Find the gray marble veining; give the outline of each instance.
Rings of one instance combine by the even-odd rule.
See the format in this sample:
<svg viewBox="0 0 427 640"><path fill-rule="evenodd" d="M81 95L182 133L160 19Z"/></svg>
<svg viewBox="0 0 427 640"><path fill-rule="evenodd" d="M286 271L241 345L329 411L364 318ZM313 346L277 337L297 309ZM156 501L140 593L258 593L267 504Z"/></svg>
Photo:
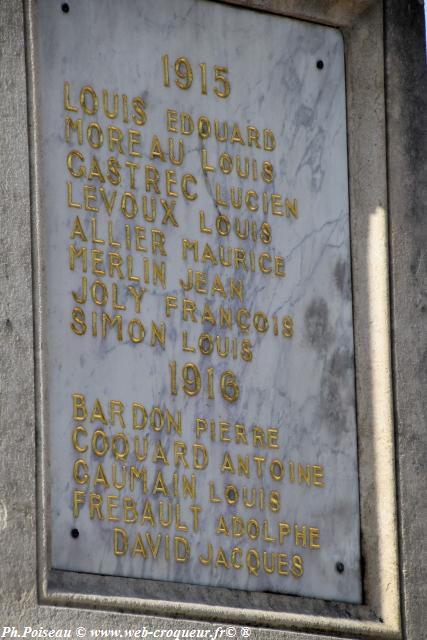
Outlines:
<svg viewBox="0 0 427 640"><path fill-rule="evenodd" d="M50 450L52 567L60 569L301 595L352 602L361 601L358 487L347 168L344 57L342 37L333 29L200 0L135 0L92 2L74 0L67 15L51 0L38 5L39 88L42 176L42 243L48 315L46 325ZM198 240L200 255L207 241L218 258L218 245L284 257L284 278L256 270L226 267L182 256L182 240ZM232 187L280 195L298 203L298 216L266 213L215 203L217 188L224 199ZM167 131L167 109L184 112L197 122L200 117L241 128L245 144ZM270 323L266 332L239 329L235 320L227 331L200 320L206 301L218 318L221 306L247 310L244 320L262 312ZM182 433L132 428L132 403L182 416ZM72 394L84 395L89 412L97 399L105 409L111 399L124 403L123 422L73 421ZM230 277L242 282L244 302L211 292L182 291L189 269L205 272L209 289L219 275L227 290ZM110 110L113 92L127 96L132 115L131 99L138 96L145 102L146 123L125 122L122 97L117 119L108 118L101 110L102 90L108 91ZM68 245L123 255L122 279L117 268L103 276L89 253L87 273L80 257L70 271ZM165 257L159 248L155 260L166 264L167 287L143 282L144 257L151 263L153 229L165 232ZM255 224L258 238L246 240L214 233L216 213ZM218 337L222 349L226 338L236 338L237 354L203 356L195 345L204 331ZM187 361L198 365L204 386L199 394L191 398L183 392L178 373ZM148 155L155 134L165 150L182 139L185 151L182 166ZM129 154L129 141L107 143L107 131L109 126L138 131L140 157ZM234 403L223 400L217 380L226 369L235 372L241 390ZM193 83L187 91L176 86L172 63L183 55L192 63ZM147 479L118 490L111 481L114 463L120 479L123 464L128 478L130 466L146 469ZM271 151L247 143L247 126L273 131L277 146ZM278 448L263 448L250 441L255 427L278 429ZM249 442L219 441L219 421L229 422L232 437L235 423L245 425ZM83 113L78 96L85 85L93 88L101 102L94 116ZM101 338L101 312L123 317L123 340L117 340L115 326ZM250 478L242 471L219 471L226 451L237 466L237 456L249 456ZM136 224L145 229L144 252L126 248L126 224L132 234ZM236 155L257 162L257 177L240 178L235 171ZM231 90L229 97L219 98L212 89L224 90L224 81L213 82L213 66L227 67ZM111 449L103 457L90 452L91 436L102 429ZM121 460L112 454L113 437L123 432L130 443L130 453ZM124 192L132 193L139 204L134 218L124 216L118 203ZM150 345L152 321L166 325L165 348ZM206 469L193 470L193 444L205 446L209 459ZM156 198L157 221L144 220L141 203L143 196ZM136 345L129 337L128 325L134 318L145 326L145 340ZM87 129L95 121L106 137L98 149L88 143ZM133 448L134 437L147 438L148 460L137 462ZM106 177L111 156L121 164L122 180L117 186ZM64 120L82 118L83 141L72 131L67 143ZM293 317L293 337L283 337L273 326L285 316ZM147 164L159 171L159 194L147 190ZM177 196L166 196L165 171L175 170ZM159 525L159 503L172 510L174 523L169 527ZM223 152L234 158L233 170L226 176L216 163ZM195 201L184 198L180 179L190 172L198 182L188 181L188 193L198 193ZM196 478L196 497L183 496L183 476ZM291 478L299 463L311 473L311 485ZM159 470L164 475L169 495L151 491ZM189 469L174 461L174 451L184 441ZM171 395L170 362L177 362L178 378L177 395ZM264 160L274 167L273 181L265 182L259 174ZM196 302L195 318L182 316L183 298ZM251 342L252 362L245 362L239 354L243 339ZM164 86L161 58L169 55L170 87ZM262 243L259 236L262 223L271 225L272 242ZM213 368L215 398L207 399L208 368ZM130 286L145 288L139 313ZM126 532L129 548L125 549L123 533L116 533L119 556L113 553L113 528ZM201 94L200 63L206 63L207 95ZM158 440L169 462L151 459ZM169 220L160 199L177 202ZM130 280L126 256L132 256L134 272L142 281ZM243 498L255 489L257 505L243 506ZM196 433L196 418L207 419L207 432ZM86 429L78 435L78 452L71 441L76 424ZM100 189L110 203L115 189L118 197L109 214ZM203 148L213 171L201 172ZM216 532L221 514L229 530L227 535ZM69 83L68 106L75 110L64 110L64 83ZM78 458L85 462L78 467L78 483L73 478L73 464ZM201 232L200 211L205 213L204 221L213 233ZM107 304L96 304L90 296L91 286L99 303L106 290ZM182 351L183 331L194 352ZM78 306L86 316L72 321L72 311ZM78 517L73 516L73 491L79 491L77 502ZM122 245L119 251L108 245L109 234ZM166 295L177 301L166 316ZM237 505L227 503L224 496L229 484L229 503L238 491ZM66 163L70 150L79 151L71 159L72 176ZM92 312L97 317L97 336L92 336ZM107 480L94 476L102 462ZM184 553L186 541L188 558L182 563L173 558ZM210 436L210 421L216 421L215 442ZM136 163L133 187L128 162ZM83 277L87 278L89 299L85 300ZM212 544L214 561L204 561ZM97 157L105 182L91 159ZM126 439L116 438L119 454ZM83 231L76 234L76 215ZM132 523L135 504L139 522ZM93 106L87 91L87 111ZM144 508L150 501L153 517ZM247 532L240 534L241 517ZM87 176L76 177L82 166Z"/></svg>

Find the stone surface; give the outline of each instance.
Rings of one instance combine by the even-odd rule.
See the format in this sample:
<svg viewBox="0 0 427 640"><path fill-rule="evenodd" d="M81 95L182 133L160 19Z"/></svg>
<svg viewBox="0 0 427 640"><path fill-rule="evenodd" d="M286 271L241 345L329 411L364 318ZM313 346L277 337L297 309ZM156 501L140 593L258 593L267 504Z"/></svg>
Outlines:
<svg viewBox="0 0 427 640"><path fill-rule="evenodd" d="M183 1L171 11L169 2L129 2L109 2L100 13L98 6L76 1L65 15L54 1L39 5L39 98L41 107L42 253L47 320L45 329L50 461L52 557L53 568L302 595L360 603L359 528L349 236L343 39L337 30L206 2ZM131 250L134 275L143 277L142 256L151 260L150 225L139 211L124 217L117 204L109 216L97 188L103 186L109 196L117 188L117 203L125 190L135 194L141 210L141 197L147 194L143 171L148 163L160 171L157 229L165 230L167 257L153 256L166 263L167 283L164 288L147 283L140 314L130 294L131 279L105 276L82 271L80 258L70 272L67 249L74 229L75 246L129 253L99 242L107 239L110 219L114 240L125 244L125 224L145 226L147 254ZM111 92L144 98L148 122L143 126L122 124L122 112L116 121L99 114L83 116L83 137L90 122L96 121L106 133L109 124L141 131L141 158L107 148L107 141L98 149L64 139L64 117L80 118L79 91L89 84L101 98L103 88ZM204 141L208 163L214 167L221 152L257 161L258 179L239 179L233 170L226 178L218 168L203 175L201 168L202 141L196 132L188 136L166 132L166 109L189 113L196 123L199 116L239 125L246 138L246 125L273 131L278 145L271 151L231 142ZM130 454L121 459L84 452L78 454L72 443L72 394L84 394L89 412L98 398L106 410L109 399L123 401L126 427L83 420L89 434L102 428L109 439L122 430L131 444ZM173 473L196 477L197 497L160 496L164 504L181 505L181 519L190 530L123 523L121 505L112 512L119 521L107 521L107 495L134 498L140 517L149 498L157 521L159 497L150 495L159 468L172 493ZM211 265L191 255L182 260L182 239L198 240L200 255L207 240L218 257L218 245L284 257L285 277ZM313 532L312 549L303 549L290 534L283 544L215 534L220 514L231 529L232 516L268 522L268 535L276 536L280 521ZM118 188L95 177L72 178L66 167L67 152L77 148L84 156L86 168L95 155L103 168L109 156L138 163L134 189L126 171ZM217 184L226 200L231 185L298 201L298 216L256 212L218 204ZM198 557L207 555L207 541L212 542L215 556L220 545L229 559L235 545L254 567L266 551L269 564L274 561L269 552L288 554L287 577L245 566L240 570L203 565ZM254 330L213 330L199 318L206 300L218 318L220 305L232 308L233 317L243 305L251 318L263 311L271 325L265 333ZM170 361L197 363L205 386L209 365L213 367L215 399L208 399L205 387L196 397L185 397L178 377L177 397L171 396L169 377ZM279 428L279 448L259 450L255 446L217 441L219 419L234 423L245 424L250 438L253 426ZM132 429L131 403L182 413L182 434ZM100 461L111 484L113 464L120 465L146 467L148 489L145 496L131 490L101 489L94 477ZM189 269L206 271L209 290L218 274L226 287L231 276L245 289L241 300L182 290ZM231 483L242 497L244 487L265 492L280 491L281 508L225 506L224 493ZM188 345L195 345L205 330L222 340L236 338L237 357L182 352L183 330ZM170 87L163 87L161 57L167 52L171 62L185 54L193 65L193 85L186 92L176 87L170 65ZM101 312L123 315L123 341L110 329L106 338L92 337L90 323L82 337L82 312L72 321L72 309L77 306L84 311L87 324L94 310L101 333ZM258 239L242 242L232 233L225 238L214 232L216 212L255 223ZM174 468L173 452L176 441L185 442L190 454L193 444L206 446L210 462L205 470ZM184 139L185 158L181 168L147 155L154 133L166 149L168 137ZM323 487L293 483L291 462L324 468ZM131 448L135 434L143 445L146 434L150 457L159 439L170 464L138 462ZM190 559L182 564L166 558L167 534L188 540ZM223 400L218 379L225 369L235 372L241 391L235 403ZM138 532L147 548L146 531L161 544L156 560L130 554ZM284 465L285 477L276 482L266 470L258 475L252 455L265 455L267 467L274 458ZM219 470L227 451L236 466L237 454L251 457L250 476ZM215 64L228 67L232 94L223 100L212 93L227 86L220 80L212 86L212 68ZM83 205L83 184L89 184L97 196L87 203L99 213L67 205L66 180L72 185L72 203ZM113 554L113 527L126 529L130 548L124 555ZM150 321L166 324L165 348L150 346ZM178 225L160 223L161 198L176 199L174 214ZM216 441L195 431L196 417L217 421ZM132 343L126 327L135 318L145 325L147 337L139 344ZM186 200L179 187L180 178L190 171L198 180L188 188L199 195L197 200ZM89 491L103 495L103 521L88 510ZM165 194L165 170L176 169L178 197ZM182 319L182 298L191 298L197 305L196 321ZM271 184L259 178L263 161L271 162L276 173ZM89 469L90 483L73 481L72 468L77 457L85 461L77 470L80 477ZM207 95L200 95L199 62L207 62ZM85 491L77 519L73 517L72 490ZM293 317L293 337L280 336L282 317ZM295 554L304 557L303 577L291 575ZM240 356L243 340L250 340L254 358L248 363ZM262 243L259 238L262 221L271 225L272 242ZM165 295L176 296L176 306L166 318ZM192 505L201 506L198 526L192 526ZM64 112L64 81L69 82L69 110ZM97 298L86 302L83 277ZM75 232L78 214L87 242ZM202 233L199 212L205 212L204 226L214 230ZM82 165L82 157L72 158L74 173ZM111 307L117 285L117 301L125 310ZM119 532L118 552L124 549L123 534ZM105 307L99 303L105 290L109 298ZM213 491L223 499L220 504L212 502ZM70 537L72 528L78 528L79 538ZM254 52L253 41L266 43ZM275 336L274 317L281 323Z"/></svg>
<svg viewBox="0 0 427 640"><path fill-rule="evenodd" d="M426 210L427 176L426 152L427 140L427 76L425 60L425 30L422 4L414 0L408 3L388 2L385 14L388 56L386 70L388 118L388 143L393 152L389 154L388 165L390 175L400 175L399 181L390 181L389 197L392 286L393 342L394 346L397 449L397 463L401 512L402 591L405 632L408 638L416 638L425 633L426 623L425 603L427 599L427 555L424 547L416 542L424 537L424 524L427 518L427 493L425 489L427 436L425 425L427 403L425 390L427 382L427 338L426 323L427 301L427 265L425 249L427 239ZM421 484L418 488L412 484L415 475Z"/></svg>
<svg viewBox="0 0 427 640"><path fill-rule="evenodd" d="M401 633L388 625L389 613L380 604L395 587L377 560L392 538L396 525L382 526L382 515L375 506L384 503L384 490L376 497L378 484L374 465L366 465L361 484L362 537L364 561L364 605L360 607L312 599L224 590L219 600L207 588L182 586L166 603L164 584L140 594L135 588L135 580L120 578L120 594L115 578L62 572L63 589L46 583L43 547L36 544L44 539L43 517L46 506L35 488L43 486L42 439L33 404L40 387L34 384L34 355L33 328L34 315L32 283L38 283L37 256L32 267L30 226L37 212L35 198L31 208L27 165L37 163L35 154L27 152L26 117L28 107L30 126L35 124L31 100L31 19L24 30L24 8L30 13L34 3L6 0L0 3L0 85L2 93L0 109L4 131L0 146L2 213L1 323L0 416L1 421L0 492L5 509L1 510L0 617L1 625L16 625L21 633L26 625L47 628L71 628L73 638L77 627L107 630L141 629L207 629L213 632L227 620L251 625L251 638L263 639L378 638L422 639L427 623L423 597L425 561L420 543L425 519L424 478L419 461L423 461L425 383L421 375L414 376L419 349L422 312L419 302L419 284L406 261L406 248L416 244L422 251L426 219L408 215L404 221L402 211L421 211L423 163L408 161L424 148L418 125L423 122L417 105L426 92L419 75L423 74L424 48L422 5L415 0L409 3L387 0L384 32L382 21L383 3L376 1L360 16L354 3L275 0L243 3L338 25L352 24L351 30L345 28L349 133L353 277L358 386L363 391L358 403L359 433L364 461L377 441L370 399L376 388L371 382L370 331L377 314L370 306L365 275L369 263L364 253L364 219L375 207L375 202L386 203L380 158L395 157L398 163L388 162L392 238L391 275L394 303L394 352L395 408L398 415L398 483L396 487L400 527L399 532L402 611L405 623ZM384 85L382 75L382 34L386 34L388 146L384 142ZM389 446L380 438L377 458L382 462ZM389 607L394 617L399 618L399 603L392 598ZM383 367L382 358L375 356L376 366ZM376 268L374 291L380 277ZM377 250L388 245L378 241Z"/></svg>

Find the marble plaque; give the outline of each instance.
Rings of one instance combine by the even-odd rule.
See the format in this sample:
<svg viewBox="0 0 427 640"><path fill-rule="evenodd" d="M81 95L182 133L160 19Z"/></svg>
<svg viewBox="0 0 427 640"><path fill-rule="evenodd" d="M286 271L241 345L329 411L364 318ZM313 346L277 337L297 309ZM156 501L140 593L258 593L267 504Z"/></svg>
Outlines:
<svg viewBox="0 0 427 640"><path fill-rule="evenodd" d="M53 569L297 595L357 603L361 601L358 483L346 135L344 53L342 35L335 29L203 0L72 0L67 12L58 0L37 3L37 33L41 223L40 231L45 319L43 329L50 482L50 544Z"/></svg>

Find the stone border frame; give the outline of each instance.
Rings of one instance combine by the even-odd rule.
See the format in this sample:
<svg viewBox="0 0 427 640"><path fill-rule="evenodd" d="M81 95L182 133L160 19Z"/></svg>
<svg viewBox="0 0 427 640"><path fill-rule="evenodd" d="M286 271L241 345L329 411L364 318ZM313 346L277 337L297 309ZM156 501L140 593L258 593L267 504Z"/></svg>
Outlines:
<svg viewBox="0 0 427 640"><path fill-rule="evenodd" d="M257 592L248 592L157 581L98 576L49 569L49 510L47 432L49 420L43 409L47 404L44 354L49 350L43 330L45 312L42 293L43 284L41 255L42 243L37 221L41 212L38 183L39 172L36 116L33 123L34 188L32 194L35 213L34 237L36 241L35 261L37 353L38 411L41 440L39 465L41 490L39 497L45 516L39 539L39 588L42 602L67 605L73 592L73 603L89 606L105 606L137 612L142 609L151 612L213 619L215 609L221 608L220 618L232 622L239 621L269 626L347 632L378 636L399 630L395 508L389 310L386 202L387 196L385 157L385 105L381 100L383 58L382 41L374 36L382 27L381 2L361 13L368 3L356 3L347 15L348 24L342 25L343 16L321 10L315 15L302 3L245 1L232 3L265 10L341 27L345 41L352 263L359 453L359 468L366 470L360 477L362 550L365 565L363 606ZM30 55L33 87L37 87L37 62L33 48ZM28 2L29 32L34 33L32 16L36 3ZM37 114L37 94L32 90L33 114ZM380 543L385 531L389 532L387 545Z"/></svg>
<svg viewBox="0 0 427 640"><path fill-rule="evenodd" d="M30 54L32 110L33 207L34 271L36 350L36 384L40 443L38 464L39 480L39 504L43 505L44 519L39 518L39 593L41 602L65 605L71 602L84 606L97 606L204 619L215 617L215 611L220 607L220 619L275 627L346 632L375 636L399 632L396 535L391 380L386 201L387 197L385 157L385 106L381 94L383 59L382 42L373 35L382 29L381 2L369 8L367 17L357 12L366 8L366 1L348 13L349 24L342 25L343 17L323 11L315 15L300 2L297 11L285 2L239 2L235 4L269 10L275 13L341 27L345 40L351 233L359 453L359 468L366 470L360 477L362 549L365 567L364 584L364 606L325 602L314 599L187 585L158 581L87 575L49 569L49 506L47 435L48 417L45 413L47 394L44 357L48 348L43 330L45 315L41 251L42 243L38 222L41 211L38 185L40 166L39 161L37 107L37 62L33 46ZM35 3L28 1L28 33L33 36ZM389 531L387 545L381 545L382 532Z"/></svg>
<svg viewBox="0 0 427 640"><path fill-rule="evenodd" d="M413 318L420 331L423 306L416 303L417 288L407 270L421 278L420 249L425 248L426 222L421 217L422 194L412 195L412 190L423 169L411 161L426 134L421 127L418 139L409 118L403 126L390 103L403 105L414 90L411 78L403 77L421 43L423 21L413 44L406 42L411 25L400 0L385 0L386 18L401 18L401 27L388 32L387 44L397 48L387 56L389 132L385 132L385 104L383 42L383 4L381 0L228 0L233 3L339 27L343 31L346 52L353 285L360 468L365 470L360 480L365 605L355 606L310 599L145 581L48 571L46 548L46 454L43 435L42 319L40 258L38 237L37 126L35 107L36 66L34 62L32 11L36 0L24 0L27 35L24 41L24 16L21 0L3 0L0 6L0 21L9 28L0 32L0 47L5 63L0 70L3 99L0 114L7 127L0 156L4 184L1 188L5 244L1 324L2 390L11 393L0 409L4 434L1 449L0 539L7 558L0 594L4 595L5 623L71 625L77 620L90 626L173 626L170 622L152 616L235 622L276 629L256 631L256 638L277 638L279 628L295 631L279 635L288 639L301 637L297 630L366 638L401 638L398 574L391 357L392 343L395 368L395 411L398 440L400 492L407 504L401 504L400 540L406 555L417 558L417 540L411 532L411 509L418 503L409 491L423 488L423 478L411 479L410 464L404 464L404 455L422 456L422 380L409 383L414 363L421 366L425 359L416 356L417 334L405 329L411 339L407 348L397 330ZM406 558L402 558L403 613L410 621L405 628L414 640L421 637L424 612L421 608L421 563L411 579ZM391 234L392 270L388 266L386 135L398 151L388 156ZM405 231L403 249L399 248L403 204L413 217ZM394 333L390 342L389 272L393 291ZM407 182L399 188L394 182L402 171ZM426 116L415 111L415 96L408 102L412 115ZM416 400L410 416L406 393ZM34 398L37 406L37 436L34 435ZM26 140L28 106L31 155ZM24 46L27 50L27 89L25 83ZM419 93L425 100L425 71ZM411 284L410 298L405 305L405 289ZM36 388L33 376L33 352L36 359ZM194 623L181 621L179 627L194 628ZM418 436L418 452L409 438ZM411 9L417 15L416 0L410 0ZM33 302L35 321L35 346L33 335ZM422 512L417 527L422 534ZM406 133L406 146L398 137ZM71 607L93 610L76 612ZM210 628L201 622L196 628ZM37 469L37 506L35 474Z"/></svg>

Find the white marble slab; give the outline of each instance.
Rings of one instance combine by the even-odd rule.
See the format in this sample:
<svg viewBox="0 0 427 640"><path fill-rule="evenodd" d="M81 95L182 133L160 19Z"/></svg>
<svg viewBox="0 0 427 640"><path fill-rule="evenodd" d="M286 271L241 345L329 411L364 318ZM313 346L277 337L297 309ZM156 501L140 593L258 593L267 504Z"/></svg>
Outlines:
<svg viewBox="0 0 427 640"><path fill-rule="evenodd" d="M344 57L342 36L334 29L201 0L73 0L67 14L55 0L38 3L38 31L42 223L42 245L45 277L48 401L51 492L50 498L52 566L59 569L300 595L351 602L361 602L358 488L347 168ZM118 252L108 245L108 222L115 241L125 242L125 225L145 227L147 253L120 248L120 255L133 257L133 274L143 276L143 257L151 259L152 228L166 232L166 261L167 288L149 282L138 314L128 285L142 285L130 280L123 265L123 278L92 273L91 250ZM182 239L198 240L201 254L206 241L218 256L218 245L284 257L285 277L206 264L182 257ZM108 214L98 188L103 187L108 198L131 191L139 203L147 193L143 172L151 164L160 172L159 194L155 194L160 217L160 198L176 201L174 215L177 225L145 222L140 209L134 219L125 219L116 203ZM232 186L298 200L298 218L221 206L214 202L217 183L225 194ZM117 119L82 113L78 94L89 84L102 100L102 91L144 99L147 121L123 123L123 110ZM246 144L166 131L166 109L240 126ZM245 425L250 439L254 426L277 429L278 448L259 448L251 443L210 441L209 431L196 437L196 417ZM203 175L200 163L204 145L211 165L223 152L274 165L273 182L222 174L218 168ZM199 211L211 227L218 210L234 220L271 224L271 244L200 232ZM204 333L251 341L253 361L182 351L182 334L186 330L190 346ZM269 331L218 329L200 321L205 301L218 316L220 306L248 309L250 318L260 310L269 318ZM183 289L180 284L189 269L207 272L210 287L218 274L226 285L231 276L244 282L244 302ZM132 402L182 415L182 434L132 429ZM108 125L136 131L142 157L130 156L128 146L91 148L85 135L89 123L97 122L107 136ZM83 155L87 174L94 155L104 171L109 157L117 158L123 172L122 184L102 183L95 170L88 179L70 176L66 160L72 148ZM106 410L111 399L123 402L125 425L73 419L72 394L83 394L90 412L97 398ZM202 371L203 389L194 398L185 394L179 381L176 395L170 395L170 361L180 368L193 361ZM153 134L167 150L168 138L183 140L185 155L182 167L148 156ZM118 489L111 484L113 464L129 473L132 464L147 471L147 494L141 482ZM137 461L133 448L134 437L147 438L150 456L159 440L169 461ZM273 152L247 144L246 126L273 131L277 144ZM173 60L186 56L193 66L193 84L187 91L175 86ZM226 369L235 372L241 391L236 403L221 397L218 379ZM281 497L279 502L249 508L240 502L245 487ZM100 297L103 285L109 293L107 305L74 301L72 292L81 297L83 275ZM225 451L237 462L237 456L250 457L250 477L220 470ZM100 337L100 313L123 316L123 341L118 341L113 329ZM83 143L65 141L64 117L83 118ZM159 525L159 501L177 511L188 528ZM238 515L248 525L251 536L216 533L220 514L229 528ZM213 65L227 68L232 93L223 99L212 91L225 89L222 80L213 85ZM295 329L292 338L275 335L272 317L292 316ZM74 272L69 269L68 244L89 250L87 274L77 257ZM104 457L90 452L91 434L102 429L111 448ZM290 462L311 465L311 484L292 482ZM67 180L72 184L71 202L83 204L83 184L90 185L88 206L100 208L97 213L67 206ZM136 317L146 328L145 341L137 345L128 338L127 325ZM193 470L192 445L204 445L210 461L205 469ZM165 348L150 345L152 321L166 324ZM70 327L75 306L85 312L85 336L76 335ZM127 438L131 448L125 460L114 459L111 439L119 433L118 446ZM199 196L192 202L183 196L179 181L188 172L198 179L187 187ZM166 196L165 171L176 170L178 197ZM197 304L196 321L184 320L181 309L184 296ZM174 462L173 449L186 442L189 468ZM182 476L196 478L196 497L182 496ZM162 471L169 496L151 493L157 472ZM238 506L225 503L223 493L232 484L240 494ZM162 55L170 59L170 87L163 86ZM102 462L110 487L94 482L98 464ZM207 96L201 92L199 63L207 64ZM206 377L213 368L215 399L208 399ZM140 521L147 499L151 503L155 521ZM87 238L70 237L78 215ZM188 558L181 563L174 559L174 538L180 554L188 543ZM86 430L78 436L80 452L73 448L72 431L78 424ZM175 296L177 307L166 317L165 298ZM134 189L124 162L136 162ZM273 460L273 474L283 465L285 477L275 481L268 470ZM307 535L307 546L298 545L295 526ZM136 506L139 523L123 522L125 504L131 521ZM92 336L91 312L97 312L98 336ZM78 469L81 484L72 479L75 460L83 460ZM68 107L78 111L64 110L64 83L69 83ZM126 310L112 309L115 286L118 303L127 305ZM89 511L90 493L103 507ZM75 174L83 163L80 155L72 160ZM222 501L211 502L210 482ZM211 544L215 560L202 562ZM114 528L118 537L118 555L113 552ZM83 322L80 315L73 328L82 332ZM139 553L130 553L140 533ZM73 491L77 497L77 516L73 516ZM91 218L97 222L95 239L91 234ZM174 472L180 487L174 496ZM280 528L286 537L274 541ZM123 531L129 539L125 553Z"/></svg>

